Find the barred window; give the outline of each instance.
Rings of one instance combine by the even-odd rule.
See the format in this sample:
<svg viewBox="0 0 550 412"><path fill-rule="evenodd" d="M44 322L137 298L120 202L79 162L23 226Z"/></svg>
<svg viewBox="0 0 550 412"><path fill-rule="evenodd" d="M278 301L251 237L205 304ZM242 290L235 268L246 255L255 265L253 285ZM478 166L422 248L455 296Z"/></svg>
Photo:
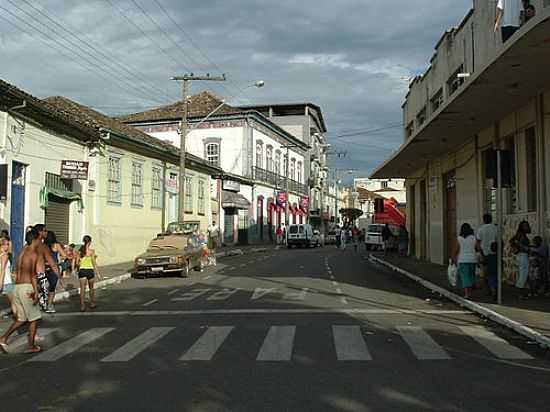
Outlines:
<svg viewBox="0 0 550 412"><path fill-rule="evenodd" d="M135 161L132 164L132 176L131 199L131 206L138 207L143 207L143 202L144 198L143 193L143 163Z"/></svg>
<svg viewBox="0 0 550 412"><path fill-rule="evenodd" d="M186 175L185 180L185 199L184 206L185 212L193 212L193 193L192 182L192 178Z"/></svg>
<svg viewBox="0 0 550 412"><path fill-rule="evenodd" d="M218 143L207 143L206 146L206 160L210 163L217 166L219 165L220 155L220 144Z"/></svg>
<svg viewBox="0 0 550 412"><path fill-rule="evenodd" d="M162 178L162 171L160 167L152 167L152 191L151 208L156 209L162 209L162 187L163 183Z"/></svg>
<svg viewBox="0 0 550 412"><path fill-rule="evenodd" d="M281 174L280 168L281 164L281 151L279 150L277 150L275 154L274 168L274 172L277 174Z"/></svg>
<svg viewBox="0 0 550 412"><path fill-rule="evenodd" d="M266 170L271 171L273 171L273 147L270 145L269 144L266 148Z"/></svg>
<svg viewBox="0 0 550 412"><path fill-rule="evenodd" d="M119 157L111 156L110 155L108 163L108 189L107 198L108 202L115 203L121 203L122 196L121 173L121 160Z"/></svg>
<svg viewBox="0 0 550 412"><path fill-rule="evenodd" d="M290 176L289 176L291 180L295 180L295 174L296 164L296 160L295 158L291 158L290 167Z"/></svg>
<svg viewBox="0 0 550 412"><path fill-rule="evenodd" d="M263 143L260 141L259 140L256 144L256 167L260 169L264 168L263 167Z"/></svg>
<svg viewBox="0 0 550 412"><path fill-rule="evenodd" d="M300 183L302 183L302 162L299 161L297 164L297 181Z"/></svg>
<svg viewBox="0 0 550 412"><path fill-rule="evenodd" d="M198 185L198 197L197 195L198 201L198 213L201 214L205 214L205 209L206 205L205 200L205 191L206 185L204 180L199 180Z"/></svg>

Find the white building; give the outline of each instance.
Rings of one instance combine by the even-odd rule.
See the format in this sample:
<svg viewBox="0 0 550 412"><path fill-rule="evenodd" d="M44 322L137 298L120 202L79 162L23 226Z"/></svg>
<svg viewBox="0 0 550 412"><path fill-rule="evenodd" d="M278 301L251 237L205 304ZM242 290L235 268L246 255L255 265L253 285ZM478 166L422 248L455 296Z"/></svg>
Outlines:
<svg viewBox="0 0 550 412"><path fill-rule="evenodd" d="M405 179L400 178L382 179L356 178L354 181L354 188L362 188L374 193L386 199L395 199L399 204L404 206L407 200L407 196L405 183Z"/></svg>

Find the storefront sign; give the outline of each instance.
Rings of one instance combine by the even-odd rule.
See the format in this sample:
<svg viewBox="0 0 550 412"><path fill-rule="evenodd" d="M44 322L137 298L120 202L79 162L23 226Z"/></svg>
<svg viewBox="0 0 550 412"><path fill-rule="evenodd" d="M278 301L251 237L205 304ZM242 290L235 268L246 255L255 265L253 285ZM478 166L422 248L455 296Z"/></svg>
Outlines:
<svg viewBox="0 0 550 412"><path fill-rule="evenodd" d="M69 179L88 180L88 170L89 162L81 161L66 160L62 160L61 165L61 170L60 177L63 179Z"/></svg>
<svg viewBox="0 0 550 412"><path fill-rule="evenodd" d="M178 177L177 173L170 172L166 177L165 188L165 189L168 193L172 193L174 194L178 192Z"/></svg>
<svg viewBox="0 0 550 412"><path fill-rule="evenodd" d="M226 190L235 192L239 192L240 190L240 183L235 181L227 180L223 180L223 190Z"/></svg>

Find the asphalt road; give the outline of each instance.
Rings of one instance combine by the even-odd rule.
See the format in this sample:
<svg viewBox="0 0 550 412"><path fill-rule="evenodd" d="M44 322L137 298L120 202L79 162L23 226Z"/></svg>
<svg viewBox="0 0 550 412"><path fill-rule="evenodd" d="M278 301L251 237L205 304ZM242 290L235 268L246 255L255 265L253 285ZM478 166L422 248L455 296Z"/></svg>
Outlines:
<svg viewBox="0 0 550 412"><path fill-rule="evenodd" d="M22 354L23 346L12 340L10 354L0 356L0 404L3 411L316 411L362 412L367 411L547 411L550 397L550 355L524 339L445 302L402 277L367 262L365 253L328 247L312 250L282 250L225 259L219 265L187 278L135 279L100 291L97 310L80 314L77 301L57 305L58 313L45 317L41 325L44 353L32 356ZM0 325L3 330L8 323L4 320Z"/></svg>

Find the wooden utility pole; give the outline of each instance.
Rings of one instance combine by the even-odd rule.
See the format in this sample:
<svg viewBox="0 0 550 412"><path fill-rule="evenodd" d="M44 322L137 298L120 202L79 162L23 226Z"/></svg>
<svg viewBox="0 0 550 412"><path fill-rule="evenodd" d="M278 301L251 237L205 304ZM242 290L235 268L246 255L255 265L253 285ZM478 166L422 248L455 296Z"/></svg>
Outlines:
<svg viewBox="0 0 550 412"><path fill-rule="evenodd" d="M181 124L180 129L180 156L179 179L178 204L178 219L179 223L183 223L185 219L185 203L186 155L186 150L185 152L188 123L188 103L189 81L225 81L226 79L225 75L219 76L211 76L209 73L204 76L197 76L192 73L181 76L175 76L170 80L182 81L182 99L183 103Z"/></svg>

